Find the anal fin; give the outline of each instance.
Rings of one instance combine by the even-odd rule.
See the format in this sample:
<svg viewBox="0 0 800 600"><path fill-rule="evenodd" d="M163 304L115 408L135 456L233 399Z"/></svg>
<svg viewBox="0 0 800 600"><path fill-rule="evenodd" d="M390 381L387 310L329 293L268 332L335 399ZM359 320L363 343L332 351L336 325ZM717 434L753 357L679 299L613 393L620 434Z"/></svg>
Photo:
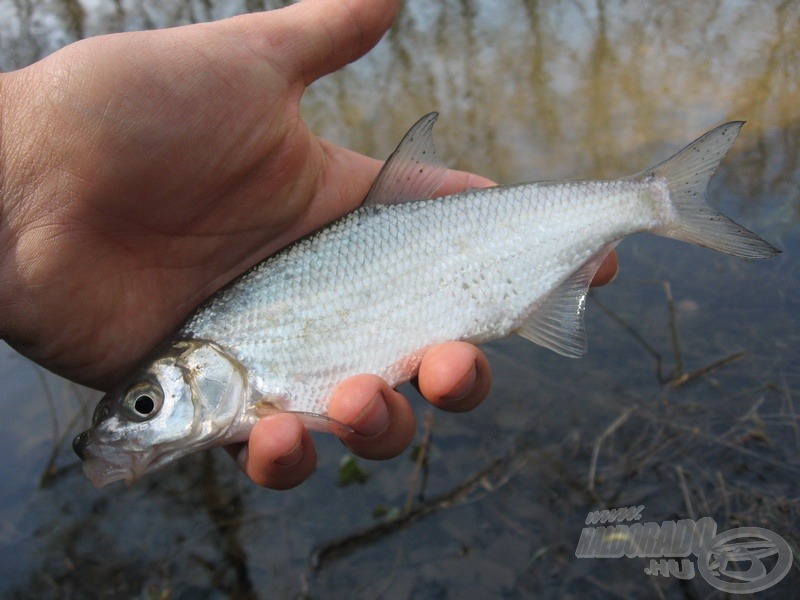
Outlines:
<svg viewBox="0 0 800 600"><path fill-rule="evenodd" d="M582 356L587 351L587 341L584 323L585 302L590 283L605 258L616 246L615 242L604 247L592 257L547 296L516 332L521 337L568 357L575 358Z"/></svg>

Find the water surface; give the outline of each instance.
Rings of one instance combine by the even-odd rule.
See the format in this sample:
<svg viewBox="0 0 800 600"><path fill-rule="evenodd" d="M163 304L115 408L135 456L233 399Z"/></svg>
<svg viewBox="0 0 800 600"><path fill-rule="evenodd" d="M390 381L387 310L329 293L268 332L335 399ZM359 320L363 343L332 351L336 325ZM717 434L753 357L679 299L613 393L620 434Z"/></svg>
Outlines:
<svg viewBox="0 0 800 600"><path fill-rule="evenodd" d="M722 1L713 3L594 1L450 0L437 3L410 0L385 40L365 59L314 85L304 98L303 113L319 134L369 155L384 158L419 115L439 109L436 142L446 163L508 183L536 179L616 177L645 169L720 122L740 118L749 121L709 191L724 211L785 251L769 262L748 262L651 236L634 236L619 247L622 271L615 284L595 293L587 312L590 352L574 362L513 337L487 346L496 381L490 400L470 415L433 415L426 476L416 476L411 451L388 463L359 462L371 474L365 484L339 487L336 472L345 452L334 439L319 437L319 471L303 487L284 493L253 488L220 450L195 456L130 488L93 489L81 474L68 440L87 423L94 395L41 371L6 347L0 348L0 403L7 417L0 421L0 478L0 594L11 597L123 597L204 598L230 597L415 598L639 597L709 597L716 593L705 581L646 576L644 559L577 559L574 554L587 511L644 503L647 522L712 516L721 531L740 526L766 527L800 548L800 374L798 218L800 211L800 5L793 2ZM0 0L0 69L19 68L80 37L220 18L266 6L260 2L57 0L34 2ZM449 501L412 525L333 559L317 572L309 565L313 551L332 540L380 522L374 512L396 514L411 495L414 507L446 494ZM658 382L654 352L662 356L665 376L676 367L665 283L672 293L684 373L696 372L741 351L745 356L675 388ZM784 581L760 597L787 597L800 582L797 566ZM426 438L423 402L418 402L419 442Z"/></svg>

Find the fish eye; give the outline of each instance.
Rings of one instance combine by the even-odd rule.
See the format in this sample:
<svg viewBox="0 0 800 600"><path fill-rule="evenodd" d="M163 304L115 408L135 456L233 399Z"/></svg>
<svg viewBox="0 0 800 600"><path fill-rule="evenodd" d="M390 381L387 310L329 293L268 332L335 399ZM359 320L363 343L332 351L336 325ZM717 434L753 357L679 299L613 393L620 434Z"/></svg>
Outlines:
<svg viewBox="0 0 800 600"><path fill-rule="evenodd" d="M127 414L135 420L142 421L152 418L160 410L163 399L163 394L159 386L149 383L134 385L126 394L123 403L124 408Z"/></svg>
<svg viewBox="0 0 800 600"><path fill-rule="evenodd" d="M145 415L149 415L153 411L155 407L155 403L153 399L149 396L144 394L137 397L134 402L134 409L138 414Z"/></svg>

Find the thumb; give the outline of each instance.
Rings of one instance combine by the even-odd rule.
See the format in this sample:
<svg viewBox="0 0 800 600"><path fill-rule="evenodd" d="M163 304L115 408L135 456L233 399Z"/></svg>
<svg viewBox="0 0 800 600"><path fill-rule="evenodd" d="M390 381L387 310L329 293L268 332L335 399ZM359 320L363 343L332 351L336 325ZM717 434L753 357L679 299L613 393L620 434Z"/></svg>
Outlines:
<svg viewBox="0 0 800 600"><path fill-rule="evenodd" d="M228 20L231 26L242 28L259 53L284 72L289 81L300 81L305 85L352 62L362 56L376 44L391 25L398 7L398 0L304 0L278 10L244 15Z"/></svg>

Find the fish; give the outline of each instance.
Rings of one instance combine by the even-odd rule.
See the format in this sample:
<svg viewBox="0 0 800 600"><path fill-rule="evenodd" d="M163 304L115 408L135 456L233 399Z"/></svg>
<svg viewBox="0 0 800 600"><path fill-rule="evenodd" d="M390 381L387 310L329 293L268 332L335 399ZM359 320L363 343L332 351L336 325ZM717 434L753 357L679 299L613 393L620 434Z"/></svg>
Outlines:
<svg viewBox="0 0 800 600"><path fill-rule="evenodd" d="M247 440L252 427L261 417L278 412L296 412L308 427L345 434L349 428L327 417L327 404L336 385L355 374L373 373L395 386L414 378L426 348L448 341L461 340L481 344L513 333L570 358L582 355L587 348L583 317L588 286L602 261L625 236L645 231L749 259L768 259L781 251L713 208L704 198L708 182L739 133L744 122L725 123L702 136L668 159L635 175L614 180L549 181L482 188L433 199L448 170L436 154L432 133L438 112L425 115L411 128L383 166L360 207L257 264L201 304L180 327L98 403L89 429L76 437L73 444L87 476L97 488L118 480L130 483L195 451Z"/></svg>

